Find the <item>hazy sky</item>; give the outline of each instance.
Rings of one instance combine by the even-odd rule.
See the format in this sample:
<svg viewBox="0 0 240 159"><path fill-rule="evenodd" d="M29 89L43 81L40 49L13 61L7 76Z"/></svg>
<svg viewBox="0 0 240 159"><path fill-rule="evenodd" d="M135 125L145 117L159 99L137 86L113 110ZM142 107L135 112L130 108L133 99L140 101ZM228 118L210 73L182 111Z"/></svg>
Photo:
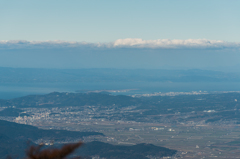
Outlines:
<svg viewBox="0 0 240 159"><path fill-rule="evenodd" d="M69 0L0 0L0 67L24 67L57 68L158 68L156 69L169 68L178 69L185 68L189 69L194 68L224 70L240 70L240 0L228 0L141 0Z"/></svg>
<svg viewBox="0 0 240 159"><path fill-rule="evenodd" d="M201 39L222 40L232 42L240 42L240 0L234 0L229 1L225 0L200 0L198 1L192 0L119 0L54 0L0 0L0 40L58 40L96 42L108 42L126 38L141 38L146 40L163 39Z"/></svg>

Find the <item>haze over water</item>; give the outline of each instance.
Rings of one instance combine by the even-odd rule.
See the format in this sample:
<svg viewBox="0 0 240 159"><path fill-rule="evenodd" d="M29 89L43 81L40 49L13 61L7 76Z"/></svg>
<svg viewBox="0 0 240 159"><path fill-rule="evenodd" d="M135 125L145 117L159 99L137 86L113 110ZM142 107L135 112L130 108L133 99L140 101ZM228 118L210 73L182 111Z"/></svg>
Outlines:
<svg viewBox="0 0 240 159"><path fill-rule="evenodd" d="M116 82L93 82L89 83L83 82L85 83L8 83L0 84L0 99L9 99L23 96L27 95L38 94L45 94L57 91L60 92L84 92L98 90L114 90L135 89L125 92L111 93L115 95L120 94L126 95L151 93L158 92L181 92L202 91L206 91L210 92L215 91L240 91L240 82Z"/></svg>

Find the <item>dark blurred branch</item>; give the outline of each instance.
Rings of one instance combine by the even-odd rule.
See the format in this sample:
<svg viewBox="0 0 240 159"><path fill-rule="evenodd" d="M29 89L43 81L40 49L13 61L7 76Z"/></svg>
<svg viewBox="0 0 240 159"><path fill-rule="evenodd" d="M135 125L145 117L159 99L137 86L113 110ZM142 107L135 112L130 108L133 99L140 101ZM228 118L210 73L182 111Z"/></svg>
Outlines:
<svg viewBox="0 0 240 159"><path fill-rule="evenodd" d="M63 146L59 149L55 148L51 149L53 148L42 149L42 147L43 145L34 146L30 146L28 150L26 152L26 159L64 159L68 156L72 154L76 149L82 145L82 143L80 142L77 143L67 144Z"/></svg>

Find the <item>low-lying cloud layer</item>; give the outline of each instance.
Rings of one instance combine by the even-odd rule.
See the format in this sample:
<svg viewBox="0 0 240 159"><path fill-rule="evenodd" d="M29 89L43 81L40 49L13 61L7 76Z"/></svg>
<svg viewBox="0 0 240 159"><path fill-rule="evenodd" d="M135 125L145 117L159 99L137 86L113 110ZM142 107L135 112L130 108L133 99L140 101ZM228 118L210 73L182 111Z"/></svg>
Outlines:
<svg viewBox="0 0 240 159"><path fill-rule="evenodd" d="M1 49L5 49L28 48L34 48L38 47L43 48L52 48L73 47L92 47L99 48L97 47L106 48L141 48L162 49L177 49L186 48L184 49L191 48L205 49L209 48L218 49L230 48L240 49L240 43L234 42L229 42L218 40L197 39L177 40L179 39L172 40L168 39L146 40L135 38L128 38L126 39L119 39L113 42L107 43L96 43L80 42L62 41L58 40L54 41L30 41L18 40L0 41L0 47Z"/></svg>
<svg viewBox="0 0 240 159"><path fill-rule="evenodd" d="M148 48L218 48L235 47L240 48L240 43L235 43L225 42L220 40L216 40L198 39L178 40L179 39L174 40L166 39L148 40L138 39L134 39L128 38L130 39L119 39L115 41L113 46L116 47L129 47Z"/></svg>

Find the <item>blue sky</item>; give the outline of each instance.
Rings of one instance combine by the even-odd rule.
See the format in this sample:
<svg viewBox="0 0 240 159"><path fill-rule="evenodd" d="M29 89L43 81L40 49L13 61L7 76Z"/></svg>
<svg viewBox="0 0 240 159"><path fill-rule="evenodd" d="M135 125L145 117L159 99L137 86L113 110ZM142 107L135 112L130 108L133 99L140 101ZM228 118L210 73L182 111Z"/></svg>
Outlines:
<svg viewBox="0 0 240 159"><path fill-rule="evenodd" d="M197 1L189 0L125 0L118 1L114 0L73 0L69 1L63 0L43 0L39 1L27 0L0 0L0 36L1 40L58 40L75 41L98 42L108 42L126 38L141 38L146 40L163 39L201 39L222 40L232 42L240 42L240 9L240 1L236 0L226 1L228 0L201 0Z"/></svg>
<svg viewBox="0 0 240 159"><path fill-rule="evenodd" d="M191 0L125 0L118 1L114 0L73 0L69 1L63 0L0 0L0 67L26 67L49 68L147 68L162 69L166 68L171 69L207 69L231 71L235 70L239 71L240 65L240 1L236 0L201 0L197 1Z"/></svg>

